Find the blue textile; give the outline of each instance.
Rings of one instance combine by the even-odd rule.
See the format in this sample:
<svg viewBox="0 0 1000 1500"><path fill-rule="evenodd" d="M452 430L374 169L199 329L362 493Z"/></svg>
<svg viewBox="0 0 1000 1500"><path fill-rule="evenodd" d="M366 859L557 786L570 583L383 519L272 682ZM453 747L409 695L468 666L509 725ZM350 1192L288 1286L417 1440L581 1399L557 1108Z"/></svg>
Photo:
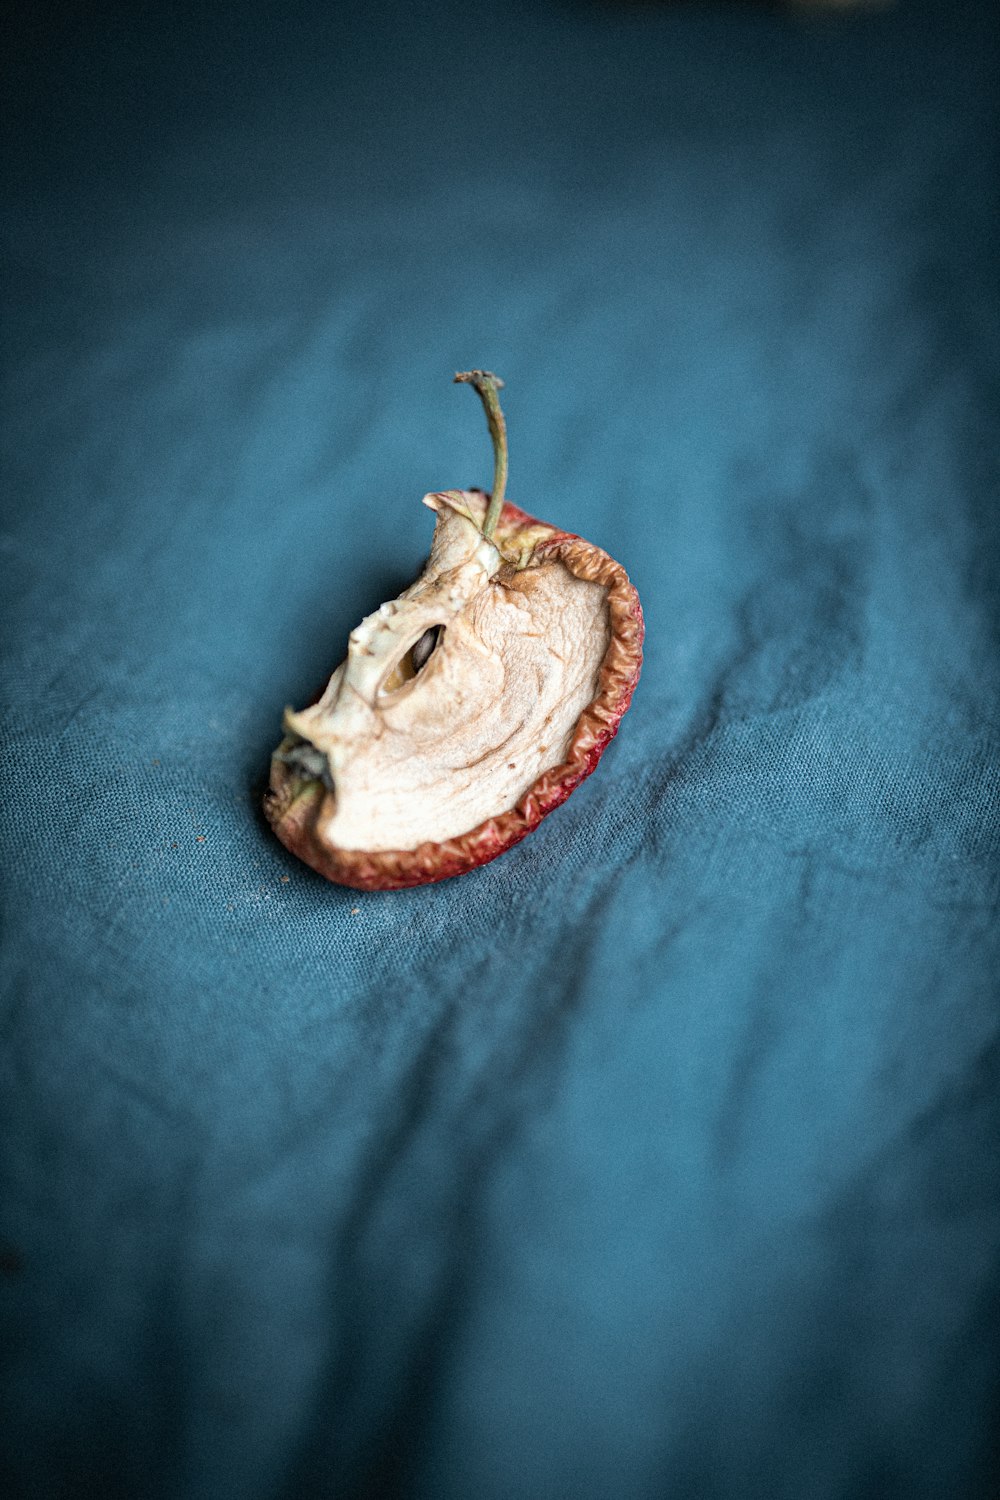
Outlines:
<svg viewBox="0 0 1000 1500"><path fill-rule="evenodd" d="M37 12L16 27L8 91L5 366L2 1344L6 1494L50 1500L307 1500L314 1496L492 1500L963 1500L993 1493L998 1304L998 903L996 10L964 0L920 1L813 23L758 6L537 3L325 7L291 4ZM284 853L257 811L283 705L309 702L362 616L414 576L431 537L422 492L491 478L482 412L450 374L476 364L505 376L514 502L603 546L628 567L645 605L648 653L633 708L596 774L524 844L480 872L430 889L366 896L332 887Z"/></svg>

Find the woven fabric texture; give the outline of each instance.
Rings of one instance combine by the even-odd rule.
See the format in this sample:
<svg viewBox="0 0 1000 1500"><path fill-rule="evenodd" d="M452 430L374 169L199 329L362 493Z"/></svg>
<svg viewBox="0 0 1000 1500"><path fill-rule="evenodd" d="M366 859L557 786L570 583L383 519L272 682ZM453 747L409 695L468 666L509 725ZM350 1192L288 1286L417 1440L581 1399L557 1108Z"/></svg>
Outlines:
<svg viewBox="0 0 1000 1500"><path fill-rule="evenodd" d="M549 3L315 6L37 8L15 25L8 61L3 557L2 1351L5 1494L37 1500L375 1500L935 1500L992 1495L998 1304L998 893L996 13L989 5L923 0L808 20L779 6ZM284 852L258 813L283 706L311 701L361 617L413 579L429 546L425 490L490 483L489 447L477 401L449 377L473 365L505 376L513 502L600 545L626 566L646 608L646 663L631 711L596 773L524 843L487 868L432 888L365 896L327 884Z"/></svg>

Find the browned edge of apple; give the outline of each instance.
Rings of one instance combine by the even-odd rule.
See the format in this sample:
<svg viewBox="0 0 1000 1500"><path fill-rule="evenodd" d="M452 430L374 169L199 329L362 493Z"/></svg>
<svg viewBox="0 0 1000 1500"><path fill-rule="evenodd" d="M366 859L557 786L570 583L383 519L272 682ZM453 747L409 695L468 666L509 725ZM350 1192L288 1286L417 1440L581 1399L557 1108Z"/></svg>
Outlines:
<svg viewBox="0 0 1000 1500"><path fill-rule="evenodd" d="M284 846L330 881L360 890L391 890L432 883L465 873L496 858L531 832L545 816L559 806L594 769L630 703L641 670L644 623L638 595L623 567L598 547L573 534L548 527L550 534L536 543L531 561L560 560L575 576L607 587L611 640L600 669L598 693L579 718L565 761L542 774L510 810L487 820L463 835L440 842L425 842L413 850L365 851L336 848L323 843L317 835L320 810L327 794L319 783L311 783L298 797L291 798L290 772L283 762L272 761L271 788L264 798L264 811ZM500 533L545 525L510 503L505 503L498 529Z"/></svg>

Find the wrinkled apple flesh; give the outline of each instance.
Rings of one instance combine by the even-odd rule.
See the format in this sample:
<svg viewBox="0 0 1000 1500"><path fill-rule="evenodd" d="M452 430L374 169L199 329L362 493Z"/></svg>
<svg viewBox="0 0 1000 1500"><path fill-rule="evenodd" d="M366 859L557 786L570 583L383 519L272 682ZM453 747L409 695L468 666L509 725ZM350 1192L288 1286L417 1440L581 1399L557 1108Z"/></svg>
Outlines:
<svg viewBox="0 0 1000 1500"><path fill-rule="evenodd" d="M347 656L315 706L285 715L286 735L275 756L272 784L272 821L303 793L322 798L311 833L316 845L347 851L407 851L457 837L510 810L547 770L563 763L580 716L596 696L611 634L606 585L576 576L558 559L535 561L534 544L556 534L540 523L499 530L496 543L484 539L481 529L488 498L477 490L425 496L438 515L431 555L423 576L395 600L383 605L350 634Z"/></svg>
<svg viewBox="0 0 1000 1500"><path fill-rule="evenodd" d="M446 879L488 863L527 835L594 770L630 703L642 662L643 619L638 597L623 567L592 543L534 519L504 499L507 466L506 425L496 394L503 382L488 371L456 374L456 382L472 384L483 401L494 449L494 493L449 490L424 497L438 517L431 557L422 577L398 599L384 605L351 634L347 658L316 705L300 712L286 711L285 737L272 758L270 786L263 807L278 837L289 850L335 883L366 890L398 889Z"/></svg>

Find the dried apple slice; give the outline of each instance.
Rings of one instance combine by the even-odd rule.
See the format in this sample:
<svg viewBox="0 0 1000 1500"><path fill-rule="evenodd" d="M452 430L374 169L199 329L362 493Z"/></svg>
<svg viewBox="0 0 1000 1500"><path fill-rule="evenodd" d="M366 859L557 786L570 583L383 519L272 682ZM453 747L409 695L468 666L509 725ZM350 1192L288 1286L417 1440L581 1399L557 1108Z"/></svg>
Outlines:
<svg viewBox="0 0 1000 1500"><path fill-rule="evenodd" d="M495 472L492 498L480 490L444 491L423 497L437 517L430 557L422 576L396 600L384 604L350 634L347 656L314 706L284 715L285 735L273 757L264 811L284 845L331 881L361 889L394 889L442 880L485 864L523 838L593 770L629 705L641 666L643 623L638 597L623 568L594 544L536 520L504 500L507 464L506 430L496 391L503 383L488 372L472 371L455 377L472 384L483 399L494 444Z"/></svg>

